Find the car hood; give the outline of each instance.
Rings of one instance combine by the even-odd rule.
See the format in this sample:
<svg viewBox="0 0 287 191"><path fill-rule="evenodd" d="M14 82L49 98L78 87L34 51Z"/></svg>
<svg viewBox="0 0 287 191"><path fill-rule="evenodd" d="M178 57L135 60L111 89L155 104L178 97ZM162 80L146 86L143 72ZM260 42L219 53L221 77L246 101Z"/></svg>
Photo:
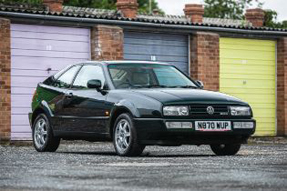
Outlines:
<svg viewBox="0 0 287 191"><path fill-rule="evenodd" d="M202 103L207 104L205 103L216 104L231 104L248 105L247 103L242 101L239 99L222 93L204 90L198 89L190 89L180 88L176 89L172 88L161 88L157 89L139 89L131 90L135 93L137 93L157 100L163 103L164 104L177 104L198 103Z"/></svg>

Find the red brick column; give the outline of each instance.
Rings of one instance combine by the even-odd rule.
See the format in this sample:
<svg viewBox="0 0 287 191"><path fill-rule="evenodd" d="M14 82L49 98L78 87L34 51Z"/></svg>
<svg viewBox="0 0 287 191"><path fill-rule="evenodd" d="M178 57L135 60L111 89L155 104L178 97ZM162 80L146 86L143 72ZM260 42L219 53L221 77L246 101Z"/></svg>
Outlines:
<svg viewBox="0 0 287 191"><path fill-rule="evenodd" d="M47 6L49 10L49 11L58 12L62 12L63 8L63 4L64 0L43 0L43 4Z"/></svg>
<svg viewBox="0 0 287 191"><path fill-rule="evenodd" d="M203 5L199 4L186 4L184 9L183 10L187 19L192 22L197 23L202 23L203 21L204 10Z"/></svg>
<svg viewBox="0 0 287 191"><path fill-rule="evenodd" d="M98 25L94 27L93 27L91 31L91 56L92 60L122 60L123 58L123 29L119 27L113 26L102 25Z"/></svg>
<svg viewBox="0 0 287 191"><path fill-rule="evenodd" d="M287 115L287 38L282 38L278 40L277 45L277 135L287 135L287 119L286 121Z"/></svg>
<svg viewBox="0 0 287 191"><path fill-rule="evenodd" d="M137 0L117 0L116 7L117 5L117 10L121 11L124 17L131 18L136 18L137 14L138 6Z"/></svg>
<svg viewBox="0 0 287 191"><path fill-rule="evenodd" d="M219 34L200 32L198 32L191 37L190 46L190 70L191 78L202 81L204 84L204 88L210 90L218 91L219 89Z"/></svg>
<svg viewBox="0 0 287 191"><path fill-rule="evenodd" d="M0 141L6 141L10 140L11 128L11 65L10 32L10 20L6 19L0 18L0 98L1 96L0 103Z"/></svg>
<svg viewBox="0 0 287 191"><path fill-rule="evenodd" d="M264 20L265 14L264 10L263 10L259 8L254 8L256 9L250 9L246 10L245 16L246 20L252 23L252 26L257 27L263 27L264 23Z"/></svg>

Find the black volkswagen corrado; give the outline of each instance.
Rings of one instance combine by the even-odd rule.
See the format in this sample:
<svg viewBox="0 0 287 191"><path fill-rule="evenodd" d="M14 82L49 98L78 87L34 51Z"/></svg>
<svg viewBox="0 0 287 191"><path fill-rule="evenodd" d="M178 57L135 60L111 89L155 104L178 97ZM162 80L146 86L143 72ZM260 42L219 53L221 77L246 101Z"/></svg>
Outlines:
<svg viewBox="0 0 287 191"><path fill-rule="evenodd" d="M36 150L42 152L46 151L53 152L58 148L61 139L70 140L104 141L113 141L116 153L122 156L136 156L142 153L146 145L178 146L184 144L197 145L208 144L216 155L234 155L239 151L241 144L246 143L247 139L255 132L255 121L252 117L251 107L246 103L236 98L221 93L203 90L202 82L192 80L172 65L163 63L126 61L109 61L97 62L91 61L70 66L50 77L38 85L32 101L32 112L29 116L33 134L33 142Z"/></svg>

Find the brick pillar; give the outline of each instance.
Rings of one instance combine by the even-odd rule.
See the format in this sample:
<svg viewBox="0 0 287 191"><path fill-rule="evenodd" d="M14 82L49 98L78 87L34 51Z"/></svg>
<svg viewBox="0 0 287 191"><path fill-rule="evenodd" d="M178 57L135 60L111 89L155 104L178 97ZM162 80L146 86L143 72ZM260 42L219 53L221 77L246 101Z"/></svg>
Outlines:
<svg viewBox="0 0 287 191"><path fill-rule="evenodd" d="M198 32L191 37L190 46L190 70L191 78L193 79L202 81L204 84L204 89L218 91L219 89L219 34L200 32Z"/></svg>
<svg viewBox="0 0 287 191"><path fill-rule="evenodd" d="M63 4L64 0L43 0L43 4L47 6L49 10L49 11L58 12L62 12L63 6Z"/></svg>
<svg viewBox="0 0 287 191"><path fill-rule="evenodd" d="M0 73L0 98L1 96L0 103L0 141L6 141L10 140L11 128L11 59L10 38L10 20L2 18L0 18Z"/></svg>
<svg viewBox="0 0 287 191"><path fill-rule="evenodd" d="M191 22L198 23L202 23L203 21L204 10L203 5L199 4L186 4L184 9L183 10L185 14L186 18L188 18Z"/></svg>
<svg viewBox="0 0 287 191"><path fill-rule="evenodd" d="M123 58L123 29L119 27L113 26L101 25L97 25L91 29L91 56L92 60L122 60Z"/></svg>
<svg viewBox="0 0 287 191"><path fill-rule="evenodd" d="M264 10L260 9L261 8L258 8L254 9L250 9L246 10L246 12L245 16L246 20L252 23L252 26L257 27L263 27L264 23L264 20L265 14Z"/></svg>
<svg viewBox="0 0 287 191"><path fill-rule="evenodd" d="M278 40L277 45L277 135L287 135L287 119L286 121L287 115L287 38L282 38Z"/></svg>
<svg viewBox="0 0 287 191"><path fill-rule="evenodd" d="M116 5L118 10L121 11L124 17L133 18L135 18L137 14L138 6L137 0L117 0L117 1Z"/></svg>

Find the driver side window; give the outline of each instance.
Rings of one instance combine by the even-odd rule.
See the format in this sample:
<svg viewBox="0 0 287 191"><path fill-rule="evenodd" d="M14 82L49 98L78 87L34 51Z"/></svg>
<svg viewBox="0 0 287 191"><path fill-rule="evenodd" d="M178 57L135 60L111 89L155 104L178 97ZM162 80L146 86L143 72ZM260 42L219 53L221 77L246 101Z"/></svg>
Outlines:
<svg viewBox="0 0 287 191"><path fill-rule="evenodd" d="M105 79L103 71L101 67L96 65L86 65L85 67L84 65L78 74L73 84L73 88L79 88L84 89L88 88L87 85L88 81L96 79L101 81L102 87L101 87L102 89L105 84Z"/></svg>

